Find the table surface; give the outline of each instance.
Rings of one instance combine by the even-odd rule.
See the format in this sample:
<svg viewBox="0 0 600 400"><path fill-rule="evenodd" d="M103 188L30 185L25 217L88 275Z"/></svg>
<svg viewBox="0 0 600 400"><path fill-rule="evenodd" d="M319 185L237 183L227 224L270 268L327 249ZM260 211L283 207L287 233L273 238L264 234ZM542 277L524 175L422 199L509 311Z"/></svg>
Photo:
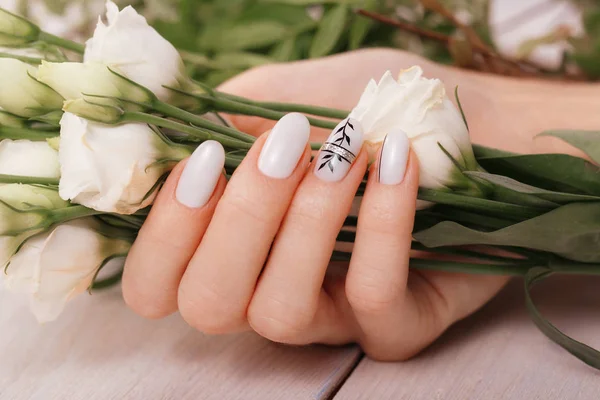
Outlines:
<svg viewBox="0 0 600 400"><path fill-rule="evenodd" d="M321 346L302 348L273 344L252 334L211 337L192 331L177 314L161 321L150 321L137 317L125 307L118 288L77 299L57 322L41 326L34 321L24 304L15 296L0 292L0 400L157 399L387 399L530 399L559 400L600 398L600 373L578 361L543 336L528 318L524 306L522 282L513 280L501 294L479 312L454 326L432 346L414 359L403 363L378 363L365 358L355 346L332 348ZM600 347L599 293L600 279L568 277L547 282L535 291L535 299L544 313L563 330L586 343Z"/></svg>

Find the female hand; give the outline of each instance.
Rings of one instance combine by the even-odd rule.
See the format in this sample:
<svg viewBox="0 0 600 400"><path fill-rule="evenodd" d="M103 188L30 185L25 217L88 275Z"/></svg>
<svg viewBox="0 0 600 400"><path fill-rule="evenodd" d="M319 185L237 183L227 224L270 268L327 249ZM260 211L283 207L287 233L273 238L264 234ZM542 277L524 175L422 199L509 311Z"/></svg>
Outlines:
<svg viewBox="0 0 600 400"><path fill-rule="evenodd" d="M272 340L294 344L359 342L371 357L389 360L408 358L430 343L452 323L478 309L506 283L504 277L409 271L407 265L417 185L417 165L410 155L403 182L391 186L378 181L379 163L373 164L365 197L360 212L356 244L348 274L325 274L336 236L367 163L360 153L345 177L338 182L323 182L313 174L314 166L308 167L308 148L304 149L292 174L286 178L269 177L260 171L258 158L267 137L262 135L225 190L225 180L217 171L221 157L218 148L204 148L213 158L212 175L198 153L187 162L191 171L183 173L185 162L176 168L164 187L128 259L125 271L123 288L126 301L139 314L157 319L179 309L189 324L206 333L225 333L251 329ZM541 129L560 126L550 124L562 121L560 112L540 119L541 110L500 103L516 93L534 103L543 96L534 96L533 85L441 67L406 53L388 50L369 50L321 60L263 67L241 75L223 86L222 90L260 100L289 101L349 109L355 103L366 81L388 69L397 70L419 62L430 76L440 76L451 87L460 83L461 99L470 117L471 132L477 142L514 151L547 151L562 144L547 137L533 145L530 137ZM259 133L273 126L270 121L249 117L232 117L237 126L250 133ZM280 127L290 136L300 137L300 117L294 117L295 123ZM188 199L178 200L179 184L192 181ZM581 129L598 122L589 119L577 119ZM323 130L313 130L313 140L324 140ZM508 122L526 129L505 129ZM569 91L562 88L563 99ZM216 184L214 192L206 188Z"/></svg>
<svg viewBox="0 0 600 400"><path fill-rule="evenodd" d="M162 317L178 309L188 323L202 332L215 334L236 332L252 329L270 340L291 344L360 342L372 355L381 358L404 358L429 343L454 319L436 290L418 275L413 275L407 290L408 262L418 183L418 165L414 156L410 157L409 140L403 132L389 132L377 163L372 166L360 212L355 245L347 276L335 272L327 273L336 240L367 167L367 154L361 151L362 131L357 120L344 120L331 134L328 143L311 164L309 142L310 126L305 116L293 113L281 119L274 129L259 138L227 184L223 175L224 151L217 142L206 142L171 174L161 192L127 260L123 285L125 300L135 311L149 317Z"/></svg>

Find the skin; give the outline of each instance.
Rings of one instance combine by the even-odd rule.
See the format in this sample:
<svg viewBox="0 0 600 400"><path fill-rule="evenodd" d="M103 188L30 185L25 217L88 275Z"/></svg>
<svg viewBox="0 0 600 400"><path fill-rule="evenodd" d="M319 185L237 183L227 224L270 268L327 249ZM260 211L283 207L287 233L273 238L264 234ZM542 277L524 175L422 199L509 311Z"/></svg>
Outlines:
<svg viewBox="0 0 600 400"><path fill-rule="evenodd" d="M428 271L409 271L408 262L418 180L418 163L411 153L403 183L391 187L377 182L377 162L371 166L367 190L360 210L355 247L350 265L329 265L328 260L335 243L335 237L351 205L353 195L368 166L365 151L360 153L346 177L338 183L323 183L313 175L309 147L290 178L278 180L261 175L256 161L273 122L251 117L231 116L232 121L241 129L260 137L228 184L222 176L209 203L200 209L189 209L175 200L175 190L186 160L176 167L164 186L126 262L123 284L124 299L133 310L147 318L161 318L178 310L190 325L205 333L220 334L252 330L270 340L297 345L313 343L340 344L358 342L370 357L381 360L405 360L426 347L452 324L479 309L505 285L507 277L469 275ZM510 79L439 66L409 53L374 48L324 59L261 67L245 73L224 84L220 90L259 100L294 102L349 109L355 104L369 78L381 76L386 69L395 71L420 63L428 77L439 77L450 91L458 84L474 142L515 152L563 152L581 155L578 151L553 138L532 139L544 129L592 129L600 127L598 85ZM313 128L311 140L322 141L329 132Z"/></svg>

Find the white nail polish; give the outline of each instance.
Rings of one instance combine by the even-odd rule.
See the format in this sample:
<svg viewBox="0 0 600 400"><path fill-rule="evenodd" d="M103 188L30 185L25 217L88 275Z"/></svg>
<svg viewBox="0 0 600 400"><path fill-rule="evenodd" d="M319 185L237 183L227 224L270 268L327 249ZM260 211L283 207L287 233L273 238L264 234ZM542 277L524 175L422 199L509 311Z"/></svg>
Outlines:
<svg viewBox="0 0 600 400"><path fill-rule="evenodd" d="M177 201L186 206L192 208L199 208L205 205L211 197L218 182L223 170L225 159L225 154L222 145L218 142L210 140L203 143L196 149L189 159L180 177L176 191L176 197Z"/></svg>
<svg viewBox="0 0 600 400"><path fill-rule="evenodd" d="M258 162L258 169L265 175L272 178L281 179L287 178L292 174L304 152L310 136L310 125L308 119L303 115L299 113L290 113L280 119L270 133L261 151Z"/></svg>
<svg viewBox="0 0 600 400"><path fill-rule="evenodd" d="M339 181L345 177L359 152L363 143L363 134L362 127L359 121L350 118L344 120L338 124L321 148L314 170L315 175L322 180L332 182Z"/></svg>
<svg viewBox="0 0 600 400"><path fill-rule="evenodd" d="M388 185L396 185L402 182L405 175L409 153L410 143L408 138L405 132L401 130L395 130L389 132L384 141L382 147L378 171L379 175L379 182Z"/></svg>

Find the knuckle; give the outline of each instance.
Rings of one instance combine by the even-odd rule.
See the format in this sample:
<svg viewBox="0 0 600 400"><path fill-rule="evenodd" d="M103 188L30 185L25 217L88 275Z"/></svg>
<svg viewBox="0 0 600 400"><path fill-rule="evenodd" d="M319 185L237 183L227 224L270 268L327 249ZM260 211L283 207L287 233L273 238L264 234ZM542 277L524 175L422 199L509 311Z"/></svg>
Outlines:
<svg viewBox="0 0 600 400"><path fill-rule="evenodd" d="M397 210L393 210L389 205L379 203L370 204L370 207L360 211L364 213L360 221L360 229L368 234L374 234L382 236L384 238L395 238L399 236L399 231L398 227L404 225L398 216Z"/></svg>
<svg viewBox="0 0 600 400"><path fill-rule="evenodd" d="M271 206L268 202L257 200L261 197L254 196L249 193L243 193L230 194L224 199L223 199L226 206L230 207L233 213L247 218L251 218L255 223L263 225L268 224L271 222L274 213L270 212Z"/></svg>
<svg viewBox="0 0 600 400"><path fill-rule="evenodd" d="M130 284L127 285L123 284L123 298L126 304L130 309L143 318L152 319L159 319L168 316L176 310L176 306L167 301L157 301L153 296L149 296L139 292L135 287Z"/></svg>
<svg viewBox="0 0 600 400"><path fill-rule="evenodd" d="M372 277L356 277L347 281L346 288L346 296L349 303L354 310L361 313L374 314L388 310L397 303L403 291L401 288L392 286L380 278L376 278Z"/></svg>
<svg viewBox="0 0 600 400"><path fill-rule="evenodd" d="M299 307L294 307L287 303L274 298L270 298L263 302L251 302L248 311L248 321L253 330L260 335L272 341L281 343L297 345L306 344L302 339L305 333L310 327L314 318L314 313Z"/></svg>
<svg viewBox="0 0 600 400"><path fill-rule="evenodd" d="M287 219L291 222L290 226L298 227L303 229L310 228L317 228L322 226L324 219L328 219L330 215L336 212L335 205L329 204L332 203L322 196L314 195L316 196L305 196L301 202L294 203L290 208L287 215Z"/></svg>
<svg viewBox="0 0 600 400"><path fill-rule="evenodd" d="M439 333L443 332L453 321L454 317L454 306L452 302L434 282L424 277L417 271L413 271L411 275L412 282L411 283L412 290L417 301L419 321L419 325L425 330L432 332Z"/></svg>
<svg viewBox="0 0 600 400"><path fill-rule="evenodd" d="M180 287L178 301L179 311L183 319L191 326L201 332L214 335L231 333L237 331L243 325L245 317L243 311L240 312L238 307L234 305L224 296L217 291L207 286L202 286L198 288L194 287L193 296L188 295L186 290Z"/></svg>

